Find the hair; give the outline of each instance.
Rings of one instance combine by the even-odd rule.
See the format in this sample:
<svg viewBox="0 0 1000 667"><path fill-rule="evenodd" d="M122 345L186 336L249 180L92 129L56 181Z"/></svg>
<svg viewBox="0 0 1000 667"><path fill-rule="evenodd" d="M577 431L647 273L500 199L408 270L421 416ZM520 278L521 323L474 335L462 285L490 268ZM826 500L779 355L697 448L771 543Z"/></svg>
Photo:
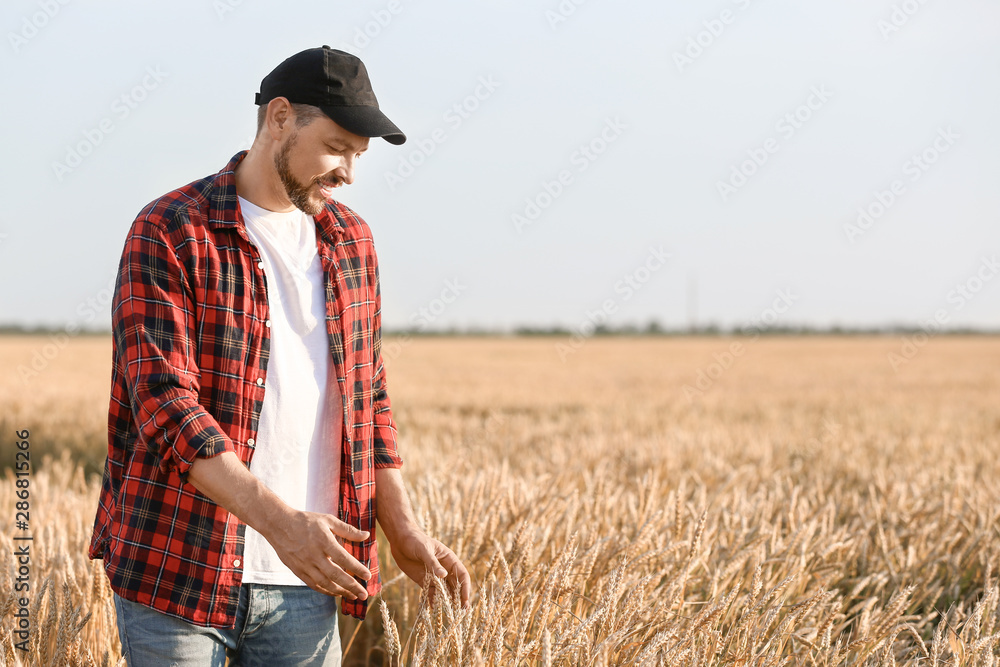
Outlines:
<svg viewBox="0 0 1000 667"><path fill-rule="evenodd" d="M295 116L295 127L300 128L305 126L325 114L319 107L313 105L297 103L289 103ZM257 134L259 135L265 123L268 104L265 103L258 106L257 115Z"/></svg>

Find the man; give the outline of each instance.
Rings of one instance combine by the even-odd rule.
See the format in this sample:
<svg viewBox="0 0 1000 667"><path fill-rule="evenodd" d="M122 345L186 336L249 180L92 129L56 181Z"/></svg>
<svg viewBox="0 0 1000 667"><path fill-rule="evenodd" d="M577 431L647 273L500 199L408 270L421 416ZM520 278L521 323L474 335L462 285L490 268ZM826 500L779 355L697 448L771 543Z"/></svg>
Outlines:
<svg viewBox="0 0 1000 667"><path fill-rule="evenodd" d="M332 199L335 188L353 183L356 163L373 136L401 145L406 137L380 110L363 63L354 56L325 46L293 55L263 79L258 95L258 132L250 150L238 153L221 171L158 198L140 213L127 234L112 305L113 373L109 420L109 450L89 556L102 559L114 593L120 639L129 665L208 665L241 664L341 664L335 597L345 613L364 619L368 598L381 590L374 522L379 521L398 567L419 584L429 570L460 588L462 603L467 604L471 578L455 553L418 529L400 475L401 466L382 358L379 271L370 229L353 211Z"/></svg>

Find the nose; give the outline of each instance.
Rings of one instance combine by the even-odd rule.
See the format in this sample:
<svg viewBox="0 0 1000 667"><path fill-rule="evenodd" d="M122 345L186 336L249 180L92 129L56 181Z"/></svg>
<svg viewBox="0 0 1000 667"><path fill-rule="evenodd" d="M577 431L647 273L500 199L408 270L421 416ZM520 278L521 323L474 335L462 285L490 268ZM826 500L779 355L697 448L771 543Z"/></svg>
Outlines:
<svg viewBox="0 0 1000 667"><path fill-rule="evenodd" d="M354 182L355 174L355 167L356 161L354 155L349 155L344 157L341 163L334 171L335 176L346 185L350 185Z"/></svg>

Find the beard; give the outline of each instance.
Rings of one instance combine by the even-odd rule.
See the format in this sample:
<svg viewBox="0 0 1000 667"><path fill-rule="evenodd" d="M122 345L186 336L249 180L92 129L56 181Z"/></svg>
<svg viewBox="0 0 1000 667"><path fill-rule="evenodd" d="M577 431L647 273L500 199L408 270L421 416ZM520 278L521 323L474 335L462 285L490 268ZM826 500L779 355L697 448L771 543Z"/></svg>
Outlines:
<svg viewBox="0 0 1000 667"><path fill-rule="evenodd" d="M323 202L314 198L310 195L311 188L319 181L306 185L297 180L291 172L288 163L288 155L297 138L297 132L292 134L276 155L274 159L274 165L278 175L285 189L287 196L294 206L308 215L315 216L324 210L325 206Z"/></svg>

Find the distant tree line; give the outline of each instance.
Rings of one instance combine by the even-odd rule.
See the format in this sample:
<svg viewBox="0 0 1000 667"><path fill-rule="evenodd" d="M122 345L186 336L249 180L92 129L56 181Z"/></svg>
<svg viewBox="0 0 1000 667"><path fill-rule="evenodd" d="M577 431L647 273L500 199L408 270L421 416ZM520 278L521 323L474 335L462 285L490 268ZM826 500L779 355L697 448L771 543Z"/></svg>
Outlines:
<svg viewBox="0 0 1000 667"><path fill-rule="evenodd" d="M785 325L764 327L748 332L745 327L728 327L712 323L691 327L665 327L654 319L643 325L629 322L614 326L602 324L587 328L585 332L561 325L542 326L532 325L520 325L510 329L502 329L478 327L412 328L384 328L383 335L389 336L570 336L582 334L587 337L598 336L734 336L755 334L777 336L806 336L909 335L926 331L922 327L904 324L862 327L839 326ZM48 335L66 332L63 327L28 326L17 324L0 324L0 335ZM1000 335L1000 329L965 327L954 327L934 331L935 335ZM81 329L73 335L110 335L110 329Z"/></svg>

